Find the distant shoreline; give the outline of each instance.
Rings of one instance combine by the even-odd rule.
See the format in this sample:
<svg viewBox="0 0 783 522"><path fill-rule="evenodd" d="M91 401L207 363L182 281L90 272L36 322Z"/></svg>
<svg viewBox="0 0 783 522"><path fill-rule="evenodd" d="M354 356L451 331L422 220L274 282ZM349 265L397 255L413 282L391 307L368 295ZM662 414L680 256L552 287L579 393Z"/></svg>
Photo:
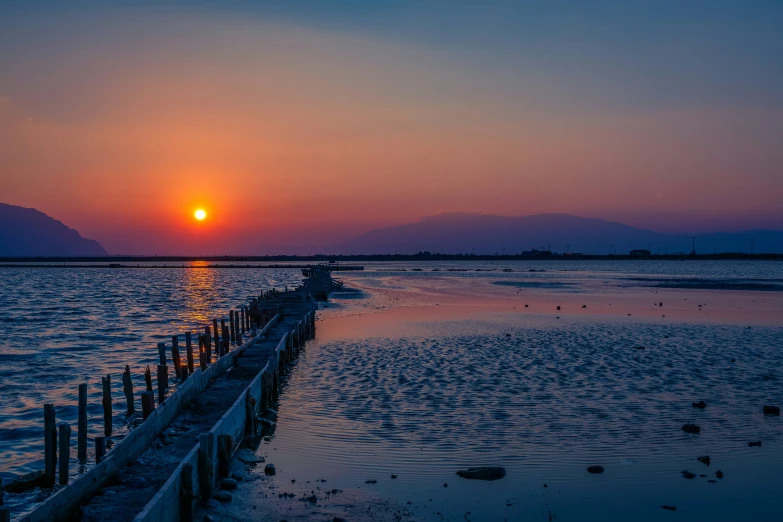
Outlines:
<svg viewBox="0 0 783 522"><path fill-rule="evenodd" d="M783 261L783 254L753 254L731 253L689 255L683 254L639 256L623 255L592 255L580 254L527 256L523 255L488 255L420 253L411 255L324 255L304 256L286 255L264 256L111 256L89 257L0 257L0 268L37 268L41 267L54 268L179 268L183 266L165 265L150 265L149 263L196 262L221 263L233 264L211 264L196 268L305 268L313 264L329 262L339 263L346 262L353 263L369 261L414 261L421 262L444 261L556 261L595 260L645 261L649 260L682 261L746 260L765 261ZM303 264L277 264L275 263L298 262ZM251 265L244 263L268 263L263 265ZM145 263L145 265L132 265L123 263Z"/></svg>

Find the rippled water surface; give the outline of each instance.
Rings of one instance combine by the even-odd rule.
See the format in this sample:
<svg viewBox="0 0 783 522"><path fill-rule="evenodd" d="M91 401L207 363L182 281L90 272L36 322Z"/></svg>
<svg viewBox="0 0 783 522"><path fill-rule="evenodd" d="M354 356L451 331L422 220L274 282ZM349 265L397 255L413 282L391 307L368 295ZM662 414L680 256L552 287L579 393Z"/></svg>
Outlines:
<svg viewBox="0 0 783 522"><path fill-rule="evenodd" d="M68 422L76 428L78 384L88 382L90 426L90 436L102 435L101 377L111 373L115 404L114 411L118 416L125 408L121 374L126 364L132 369L136 390L144 388L143 369L148 364L154 368L158 361L157 342L171 343L171 336L177 334L184 353L184 331L199 332L214 318L227 318L229 309L246 303L249 298L275 286L294 285L301 281L301 272L293 269L243 269L155 268L114 269L0 268L0 321L4 334L0 339L1 362L0 367L0 475L7 481L19 474L43 468L43 403L55 403L57 422Z"/></svg>
<svg viewBox="0 0 783 522"><path fill-rule="evenodd" d="M340 274L349 286L319 312L318 332L296 364L281 395L277 432L261 449L277 467L280 480L327 480L330 488L365 488L392 498L424 520L605 520L664 520L676 515L702 520L780 520L775 502L783 480L783 426L780 418L761 414L763 403L783 405L783 310L780 306L783 264L771 262L575 262L367 263L365 272ZM91 436L101 433L100 376L114 374L115 412L123 409L119 373L130 363L139 390L144 364L157 364L156 343L198 328L265 289L298 283L299 270L171 268L161 269L84 269L0 269L0 352L0 475L7 480L20 473L42 468L42 404L54 401L58 418L75 426L77 385L90 383ZM501 465L509 471L505 479L488 483L458 479L455 470L474 465ZM702 426L701 435L688 435L679 428L690 421ZM590 476L584 469L597 463L606 473ZM693 399L709 402L704 411L690 407ZM687 468L698 476L688 481L679 473ZM749 440L763 440L762 448L746 446ZM694 459L709 454L709 468ZM661 509L663 505L677 505L677 514ZM485 300L480 302L463 297L471 292Z"/></svg>

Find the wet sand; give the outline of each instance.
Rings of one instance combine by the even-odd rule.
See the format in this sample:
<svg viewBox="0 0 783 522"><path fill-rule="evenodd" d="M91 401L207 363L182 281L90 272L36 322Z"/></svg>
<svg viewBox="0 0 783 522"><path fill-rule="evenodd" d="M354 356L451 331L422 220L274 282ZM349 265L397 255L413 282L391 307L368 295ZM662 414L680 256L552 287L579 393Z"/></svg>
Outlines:
<svg viewBox="0 0 783 522"><path fill-rule="evenodd" d="M354 520L665 520L675 514L660 506L677 506L677 515L714 520L777 520L776 489L783 480L783 426L780 418L761 414L763 403L781 404L783 295L778 292L658 288L584 289L578 292L525 288L455 277L345 277L350 289L335 296L320 315L316 336L292 372L280 398L278 428L256 452L277 467L277 476L265 478L262 465L247 471L250 482L241 482L234 501L213 511L220 519L258 519L259 510L270 520L328 520L335 515ZM496 482L467 481L454 475L457 470L472 465L503 465L509 473ZM703 427L700 435L685 434L679 427L692 421ZM587 474L590 464L606 467L602 475ZM707 400L706 410L691 407L691 400ZM749 440L764 440L761 449L746 446ZM689 481L680 474L687 469L697 476ZM710 454L710 467L695 459Z"/></svg>

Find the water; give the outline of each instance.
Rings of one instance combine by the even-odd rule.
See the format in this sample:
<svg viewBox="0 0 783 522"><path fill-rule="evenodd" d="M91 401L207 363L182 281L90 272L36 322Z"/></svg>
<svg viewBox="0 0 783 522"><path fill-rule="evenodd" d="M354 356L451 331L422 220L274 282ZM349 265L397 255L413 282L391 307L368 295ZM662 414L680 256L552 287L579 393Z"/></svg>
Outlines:
<svg viewBox="0 0 783 522"><path fill-rule="evenodd" d="M424 272L403 272L394 266L375 267L376 273L352 274L345 279L364 290L338 295L324 312L317 335L295 367L280 400L275 438L259 449L277 467L280 484L326 479L329 488L368 490L391 498L423 520L597 520L665 520L673 515L661 505L677 506L678 514L702 520L780 520L776 500L783 477L783 424L780 417L762 415L762 404L782 404L783 322L780 293L773 291L747 292L746 280L774 285L780 278L780 264L734 266L669 263L669 267L612 263L578 267L545 262L529 273L530 266L484 266L492 272L443 272L456 266L421 266ZM506 478L489 483L458 479L455 470L488 465L506 467ZM451 299L460 289L491 294L494 287L507 300L498 305ZM383 291L414 294L404 309L384 313ZM757 307L735 322L717 312L708 317L698 304L728 313L747 302ZM634 314L594 312L605 300L624 299ZM658 285L658 281L710 281L710 290ZM695 436L680 430L684 423L698 423L703 431ZM773 321L753 319L772 306ZM601 464L607 471L591 476L585 468ZM690 406L699 399L709 402L705 411ZM692 481L681 476L683 469L698 474ZM763 440L762 448L748 447L747 441ZM666 302L664 307L653 306L653 296ZM645 315L636 312L640 306L656 311ZM695 458L710 455L710 467ZM528 285L541 279L552 284Z"/></svg>
<svg viewBox="0 0 783 522"><path fill-rule="evenodd" d="M112 374L115 426L123 425L119 416L125 408L121 374L126 364L130 365L136 390L144 389L143 373L145 365L158 365L157 342L166 342L170 348L172 334L177 334L184 351L184 331L201 332L215 318L228 318L228 309L244 304L265 289L300 284L302 274L296 269L211 269L189 268L141 269L56 269L52 268L20 269L2 268L0 272L0 320L4 334L0 342L0 475L7 482L17 475L43 468L43 403L55 403L57 422L69 422L75 430L77 415L78 384L88 382L89 437L102 435L101 376Z"/></svg>
<svg viewBox="0 0 783 522"><path fill-rule="evenodd" d="M329 479L330 487L371 489L400 503L424 519L469 520L547 519L550 513L564 520L657 520L672 514L659 508L666 503L699 518L775 520L770 510L780 483L783 437L780 418L760 415L762 403L782 404L783 321L781 311L783 263L645 261L578 261L366 263L367 271L342 274L351 289L336 296L322 311L318 334L297 364L281 398L278 432L261 450L272 453L282 479ZM125 364L131 365L137 390L143 386L142 367L157 364L157 342L170 342L172 334L199 329L262 290L298 283L302 275L295 269L84 269L0 269L0 318L5 334L0 342L0 473L5 480L42 467L42 404L56 403L58 420L76 424L77 386L90 383L90 437L101 434L100 376L112 373L116 414L124 408L119 376ZM471 465L502 465L509 471L505 480L489 483L459 480L453 472ZM685 435L679 427L688 421L702 425L701 435ZM584 468L597 463L607 468L603 476L588 475ZM684 468L710 477L687 480L679 475ZM704 412L690 407L692 399L710 403ZM713 459L709 469L694 459L706 453ZM748 440L763 440L762 448L747 448ZM717 468L727 477L709 484Z"/></svg>

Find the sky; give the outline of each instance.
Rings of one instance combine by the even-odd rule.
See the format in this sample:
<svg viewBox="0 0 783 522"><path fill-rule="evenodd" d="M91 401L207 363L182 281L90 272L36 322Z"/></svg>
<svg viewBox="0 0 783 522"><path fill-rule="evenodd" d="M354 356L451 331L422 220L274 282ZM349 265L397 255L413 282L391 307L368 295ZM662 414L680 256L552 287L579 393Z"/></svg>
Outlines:
<svg viewBox="0 0 783 522"><path fill-rule="evenodd" d="M328 245L378 227L401 224L446 211L516 216L554 212L607 219L659 231L690 233L783 227L783 2L776 1L458 1L196 1L72 2L22 0L0 2L0 202L36 208L101 242L112 254L261 254ZM198 207L208 212L205 221L192 218Z"/></svg>

